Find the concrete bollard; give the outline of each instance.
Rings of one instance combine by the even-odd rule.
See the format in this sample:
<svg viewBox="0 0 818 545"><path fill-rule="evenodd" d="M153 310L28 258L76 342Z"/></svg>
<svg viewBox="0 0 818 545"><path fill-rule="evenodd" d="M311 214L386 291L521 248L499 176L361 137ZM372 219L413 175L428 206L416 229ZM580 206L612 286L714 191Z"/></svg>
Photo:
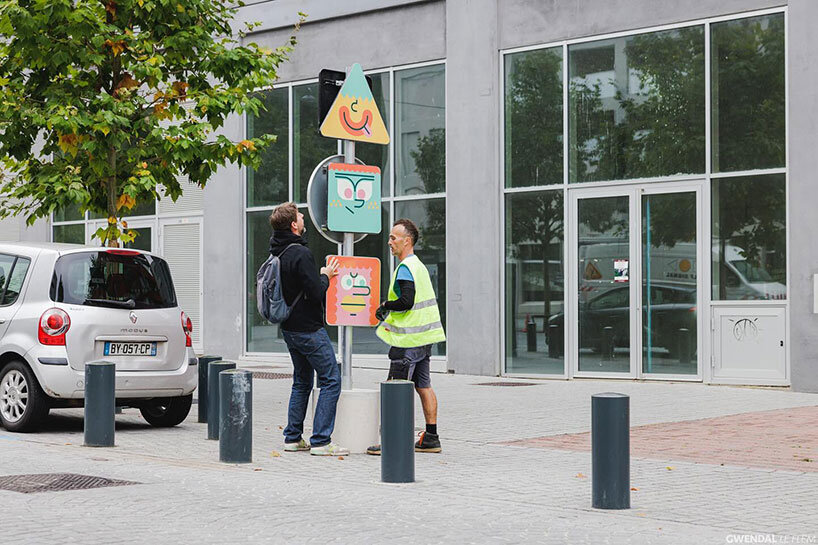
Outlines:
<svg viewBox="0 0 818 545"><path fill-rule="evenodd" d="M113 447L115 435L115 364L107 361L86 362L85 369L84 433L84 446L93 447Z"/></svg>
<svg viewBox="0 0 818 545"><path fill-rule="evenodd" d="M198 358L198 371L199 375L198 386L198 423L207 423L207 417L208 377L208 365L210 362L223 360L221 356L210 355L206 355Z"/></svg>
<svg viewBox="0 0 818 545"><path fill-rule="evenodd" d="M235 362L221 361L213 361L208 364L207 423L207 439L211 440L215 440L219 439L220 424L219 415L220 406L219 401L219 373L223 371L236 368Z"/></svg>
<svg viewBox="0 0 818 545"><path fill-rule="evenodd" d="M219 443L220 461L227 463L252 463L252 372L235 368L219 373L219 386L220 424Z"/></svg>
<svg viewBox="0 0 818 545"><path fill-rule="evenodd" d="M530 319L526 322L527 344L527 352L537 352L537 328L536 323L532 316L528 318Z"/></svg>
<svg viewBox="0 0 818 545"><path fill-rule="evenodd" d="M609 361L613 359L614 349L614 343L613 326L603 326L601 348L602 356L602 360Z"/></svg>
<svg viewBox="0 0 818 545"><path fill-rule="evenodd" d="M414 439L414 382L403 380L393 380L380 383L381 401L381 478L382 482L395 483L409 483L415 481Z"/></svg>
<svg viewBox="0 0 818 545"><path fill-rule="evenodd" d="M691 362L692 353L692 347L690 330L686 328L680 328L678 331L679 335L678 339L679 347L678 345L679 362L683 364L687 364Z"/></svg>
<svg viewBox="0 0 818 545"><path fill-rule="evenodd" d="M602 393L592 395L592 507L600 509L630 509L629 426L629 396L617 393Z"/></svg>

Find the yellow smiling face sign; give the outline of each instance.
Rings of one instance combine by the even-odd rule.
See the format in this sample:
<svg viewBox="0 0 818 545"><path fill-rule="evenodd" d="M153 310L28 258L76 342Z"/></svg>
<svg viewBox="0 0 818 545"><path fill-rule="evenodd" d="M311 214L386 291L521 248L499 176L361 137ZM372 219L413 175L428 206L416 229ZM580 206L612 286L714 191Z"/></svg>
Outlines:
<svg viewBox="0 0 818 545"><path fill-rule="evenodd" d="M369 88L360 65L356 63L352 67L320 128L320 133L326 137L387 145L389 141L389 136L372 94Z"/></svg>

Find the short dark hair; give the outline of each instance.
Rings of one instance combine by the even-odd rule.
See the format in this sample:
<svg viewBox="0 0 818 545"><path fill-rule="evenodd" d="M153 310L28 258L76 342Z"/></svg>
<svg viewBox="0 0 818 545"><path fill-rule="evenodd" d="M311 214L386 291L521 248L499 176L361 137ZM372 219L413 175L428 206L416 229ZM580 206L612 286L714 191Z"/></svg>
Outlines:
<svg viewBox="0 0 818 545"><path fill-rule="evenodd" d="M298 212L297 205L293 202L286 202L277 206L273 211L269 219L271 227L275 230L290 230L292 223L298 221Z"/></svg>
<svg viewBox="0 0 818 545"><path fill-rule="evenodd" d="M401 218L394 222L393 226L401 225L411 237L413 246L416 245L419 239L419 231L416 225L411 219Z"/></svg>

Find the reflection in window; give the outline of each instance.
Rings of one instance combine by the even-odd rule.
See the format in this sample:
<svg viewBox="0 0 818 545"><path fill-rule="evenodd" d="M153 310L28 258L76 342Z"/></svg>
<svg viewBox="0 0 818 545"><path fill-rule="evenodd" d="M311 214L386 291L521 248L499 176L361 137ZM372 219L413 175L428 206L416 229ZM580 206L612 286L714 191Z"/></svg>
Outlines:
<svg viewBox="0 0 818 545"><path fill-rule="evenodd" d="M80 209L78 205L72 203L63 208L55 211L53 215L53 221L56 222L84 220L84 213Z"/></svg>
<svg viewBox="0 0 818 545"><path fill-rule="evenodd" d="M781 174L760 176L717 179L712 181L713 300L786 299L786 221L785 176Z"/></svg>
<svg viewBox="0 0 818 545"><path fill-rule="evenodd" d="M396 160L396 196L440 193L445 191L445 67L440 65L397 71L395 77L396 109L395 114L396 130L394 135Z"/></svg>
<svg viewBox="0 0 818 545"><path fill-rule="evenodd" d="M705 138L704 34L702 25L569 46L569 173L571 182L580 182L636 178L705 172Z"/></svg>
<svg viewBox="0 0 818 545"><path fill-rule="evenodd" d="M8 283L3 294L1 305L8 305L14 303L17 299L30 264L30 259L22 257L18 257L16 261Z"/></svg>
<svg viewBox="0 0 818 545"><path fill-rule="evenodd" d="M533 193L518 193L506 195L505 256L505 283L506 373L533 373L564 374L564 319L563 204L563 191L550 191Z"/></svg>
<svg viewBox="0 0 818 545"><path fill-rule="evenodd" d="M257 271L269 255L269 248L272 231L269 221L270 211L247 212L246 271L247 278L246 283L247 290L246 297L246 329L247 341L246 351L251 352L287 352L286 346L278 324L271 324L265 321L258 312L256 302L255 283Z"/></svg>
<svg viewBox="0 0 818 545"><path fill-rule="evenodd" d="M382 176L382 196L386 197L390 196L390 181L391 167L388 162L389 154L389 145L371 144L358 142L355 149L356 157L365 164L380 167ZM389 111L390 107L389 86L389 73L384 73L369 75L372 80L372 91L377 107L387 129L390 129Z"/></svg>
<svg viewBox="0 0 818 545"><path fill-rule="evenodd" d="M445 199L441 198L431 199L395 202L395 219L406 218L410 219L417 225L420 235L418 243L415 247L415 253L428 269L434 291L436 295L443 325L446 327L446 251L445 228ZM446 355L446 343L436 343L433 348L433 355Z"/></svg>
<svg viewBox="0 0 818 545"><path fill-rule="evenodd" d="M53 242L63 243L84 244L85 242L85 224L73 224L71 225L54 225L53 228L52 238Z"/></svg>
<svg viewBox="0 0 818 545"><path fill-rule="evenodd" d="M318 83L293 87L293 184L293 199L299 203L306 203L307 189L309 179L315 167L327 157L337 154L337 141L320 135L318 117Z"/></svg>
<svg viewBox="0 0 818 545"><path fill-rule="evenodd" d="M552 48L506 55L505 63L505 187L520 187L563 183L563 129L562 48Z"/></svg>
<svg viewBox="0 0 818 545"><path fill-rule="evenodd" d="M785 166L785 56L784 15L779 13L770 15L718 23L711 26L712 92L712 162L714 172L736 171L780 167Z"/></svg>
<svg viewBox="0 0 818 545"><path fill-rule="evenodd" d="M276 141L268 145L262 153L262 162L258 169L247 168L247 207L275 205L288 200L288 88L281 88L263 92L261 98L264 106L255 117L251 112L247 114L246 138L250 139L269 134L276 135Z"/></svg>

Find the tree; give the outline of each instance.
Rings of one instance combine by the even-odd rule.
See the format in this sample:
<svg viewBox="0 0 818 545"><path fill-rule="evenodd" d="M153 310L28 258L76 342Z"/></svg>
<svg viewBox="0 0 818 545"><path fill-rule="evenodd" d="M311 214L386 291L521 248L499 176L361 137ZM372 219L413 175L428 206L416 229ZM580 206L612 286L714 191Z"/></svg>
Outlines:
<svg viewBox="0 0 818 545"><path fill-rule="evenodd" d="M0 153L6 172L2 185L1 217L26 213L28 224L70 204L108 217L108 226L94 233L104 244L115 246L136 236L121 219L136 204L159 199L162 193L174 200L182 194L179 176L203 187L216 169L229 162L258 168L261 149L276 139L270 134L235 143L218 132L229 115L258 111L263 102L251 91L274 82L277 68L295 44L294 36L286 45L272 51L240 41L255 24L236 34L230 24L242 2L219 0L1 0L0 9L0 91Z"/></svg>

